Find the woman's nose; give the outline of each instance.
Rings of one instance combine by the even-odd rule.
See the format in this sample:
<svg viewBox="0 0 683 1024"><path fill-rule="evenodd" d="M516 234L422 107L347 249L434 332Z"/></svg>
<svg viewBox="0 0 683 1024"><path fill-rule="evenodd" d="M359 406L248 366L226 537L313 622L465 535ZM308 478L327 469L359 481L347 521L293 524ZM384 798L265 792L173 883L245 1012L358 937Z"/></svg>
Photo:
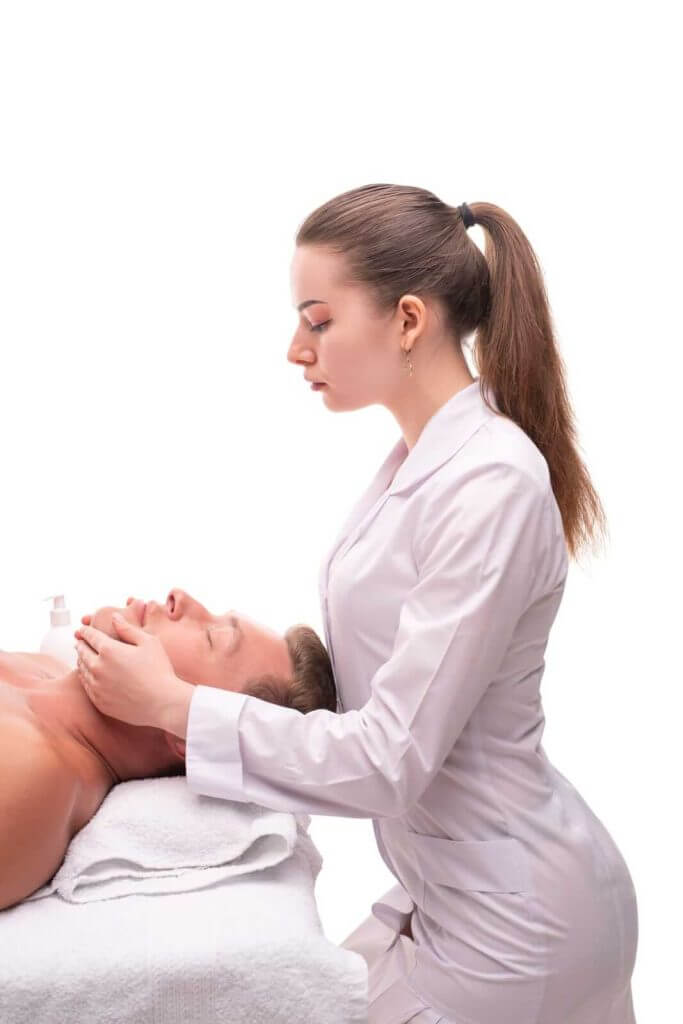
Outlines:
<svg viewBox="0 0 683 1024"><path fill-rule="evenodd" d="M293 340L289 348L287 355L288 361L297 364L303 362L307 365L311 362L315 360L315 353L309 348L305 347L301 347L297 341Z"/></svg>

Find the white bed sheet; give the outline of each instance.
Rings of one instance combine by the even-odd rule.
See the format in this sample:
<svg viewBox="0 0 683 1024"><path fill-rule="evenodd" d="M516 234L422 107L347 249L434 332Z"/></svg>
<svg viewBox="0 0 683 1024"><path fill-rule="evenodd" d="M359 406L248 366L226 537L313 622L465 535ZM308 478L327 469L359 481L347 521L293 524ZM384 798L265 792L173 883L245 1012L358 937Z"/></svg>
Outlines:
<svg viewBox="0 0 683 1024"><path fill-rule="evenodd" d="M304 843L299 843L287 860L251 875L236 876L199 891L158 895L138 895L81 904L68 903L56 894L0 911L0 1019L3 1024L110 1024L216 1024L265 1023L355 1024L367 1021L368 970L363 956L332 943L324 936L314 897L314 875Z"/></svg>

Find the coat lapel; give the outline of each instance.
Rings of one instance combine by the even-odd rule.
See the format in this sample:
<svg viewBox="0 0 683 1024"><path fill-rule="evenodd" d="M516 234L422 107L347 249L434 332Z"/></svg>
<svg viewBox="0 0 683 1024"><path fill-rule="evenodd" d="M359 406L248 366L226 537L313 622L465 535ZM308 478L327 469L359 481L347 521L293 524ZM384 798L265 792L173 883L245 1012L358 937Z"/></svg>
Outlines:
<svg viewBox="0 0 683 1024"><path fill-rule="evenodd" d="M362 535L391 496L408 491L434 472L458 451L491 413L485 406L480 389L480 378L458 392L442 405L426 424L410 452L402 436L394 445L367 489L353 508L322 564L319 579L321 595L326 595L330 567L333 560L344 556ZM486 394L494 410L499 411L491 390Z"/></svg>

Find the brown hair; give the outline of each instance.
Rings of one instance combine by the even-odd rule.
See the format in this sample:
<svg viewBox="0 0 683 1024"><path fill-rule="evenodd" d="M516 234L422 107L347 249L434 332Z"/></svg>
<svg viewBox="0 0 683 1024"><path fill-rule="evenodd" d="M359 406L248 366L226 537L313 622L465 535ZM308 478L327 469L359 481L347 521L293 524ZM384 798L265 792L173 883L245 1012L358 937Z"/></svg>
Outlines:
<svg viewBox="0 0 683 1024"><path fill-rule="evenodd" d="M476 223L485 230L484 254L465 230L460 208L448 206L433 193L417 187L388 184L371 184L344 192L315 209L297 229L296 245L324 245L344 258L343 284L363 284L369 288L372 301L380 312L390 311L404 293L431 295L444 305L447 327L460 347L465 336L476 331L472 355L485 402L484 387L490 387L502 414L515 421L531 439L547 461L551 484L562 518L568 553L576 559L585 544L607 530L605 512L579 453L573 414L568 397L564 365L557 345L540 265L530 244L518 224L501 207L488 203L468 203Z"/></svg>
<svg viewBox="0 0 683 1024"><path fill-rule="evenodd" d="M337 694L331 662L326 648L313 629L304 624L299 624L289 628L284 634L293 667L292 675L288 677L267 674L247 681L240 691L257 698L297 710L304 714L322 708L336 712L337 706ZM172 777L186 774L186 764L184 759L174 761L165 771L165 775Z"/></svg>
<svg viewBox="0 0 683 1024"><path fill-rule="evenodd" d="M333 671L327 650L313 629L303 624L290 627L284 634L293 667L292 676L285 678L274 675L267 675L248 681L242 688L242 692L299 711L304 714L320 708L336 711L337 697Z"/></svg>

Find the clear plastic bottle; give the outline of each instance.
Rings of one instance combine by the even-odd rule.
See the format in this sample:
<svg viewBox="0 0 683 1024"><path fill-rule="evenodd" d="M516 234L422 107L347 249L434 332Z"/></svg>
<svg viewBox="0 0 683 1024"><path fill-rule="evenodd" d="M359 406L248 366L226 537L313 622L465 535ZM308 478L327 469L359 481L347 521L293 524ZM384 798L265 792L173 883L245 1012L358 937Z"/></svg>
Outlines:
<svg viewBox="0 0 683 1024"><path fill-rule="evenodd" d="M50 612L50 619L51 627L44 636L40 646L40 653L51 655L69 667L75 668L77 664L77 653L74 646L75 642L70 612L65 603L65 598L63 594L49 596L43 600L53 600L53 606Z"/></svg>

